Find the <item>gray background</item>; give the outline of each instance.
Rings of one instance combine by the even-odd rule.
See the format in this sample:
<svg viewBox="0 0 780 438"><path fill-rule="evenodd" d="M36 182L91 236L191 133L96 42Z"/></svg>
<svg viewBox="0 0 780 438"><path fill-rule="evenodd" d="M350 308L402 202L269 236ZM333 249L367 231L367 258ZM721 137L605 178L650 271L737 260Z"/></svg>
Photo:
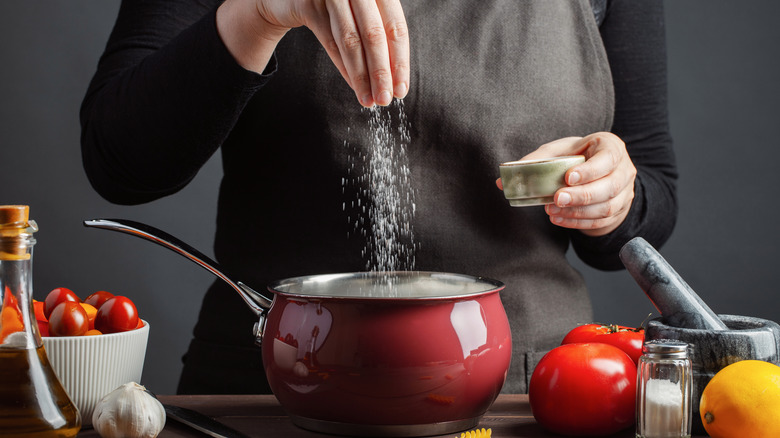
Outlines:
<svg viewBox="0 0 780 438"><path fill-rule="evenodd" d="M83 297L99 289L133 297L143 318L151 322L151 336L142 383L159 394L174 393L180 370L180 358L186 348L203 293L214 277L190 262L150 243L112 232L84 229L80 223L87 218L116 217L134 219L161 227L211 256L217 189L222 171L218 156L212 159L189 186L174 196L141 206L123 207L109 204L91 190L80 163L78 108L118 10L118 0L84 0L50 1L4 0L0 4L0 190L0 203L27 203L40 227L35 255L35 297L41 300L52 287L67 286ZM689 0L666 2L669 60L671 125L680 169L679 192L681 204L678 226L661 253L717 313L741 314L780 320L776 287L778 275L778 208L777 175L780 142L776 140L780 101L779 4L771 0ZM627 272L599 273L573 260L589 282L598 321L635 325L655 310Z"/></svg>

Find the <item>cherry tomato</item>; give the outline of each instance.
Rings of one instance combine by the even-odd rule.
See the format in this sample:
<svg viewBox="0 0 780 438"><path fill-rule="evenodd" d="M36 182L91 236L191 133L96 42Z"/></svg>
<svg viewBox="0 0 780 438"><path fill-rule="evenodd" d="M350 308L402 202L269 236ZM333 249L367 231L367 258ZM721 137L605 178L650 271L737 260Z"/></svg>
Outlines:
<svg viewBox="0 0 780 438"><path fill-rule="evenodd" d="M41 321L46 321L48 320L45 315L44 310L44 302L35 300L33 300L34 311L36 319L36 320Z"/></svg>
<svg viewBox="0 0 780 438"><path fill-rule="evenodd" d="M52 312L55 307L62 302L69 301L80 303L81 299L71 290L63 287L59 287L52 290L46 297L44 301L44 315L48 321Z"/></svg>
<svg viewBox="0 0 780 438"><path fill-rule="evenodd" d="M621 349L637 364L640 356L642 355L642 348L644 340L644 327L634 328L615 325L606 325L594 323L595 324L586 324L572 329L563 339L562 344L581 343L602 343L612 345Z"/></svg>
<svg viewBox="0 0 780 438"><path fill-rule="evenodd" d="M17 308L18 310L18 302L16 298L11 290L7 285L4 290L3 299L3 307L10 307L12 306Z"/></svg>
<svg viewBox="0 0 780 438"><path fill-rule="evenodd" d="M37 324L39 329L39 332L42 337L48 337L50 336L49 329L49 324L47 321L37 320Z"/></svg>
<svg viewBox="0 0 780 438"><path fill-rule="evenodd" d="M8 286L6 285L0 313L0 345L4 342L5 338L11 334L17 332L24 330L24 323L21 311L18 306L18 302Z"/></svg>
<svg viewBox="0 0 780 438"><path fill-rule="evenodd" d="M106 301L114 296L112 293L105 291L98 291L85 298L84 302L91 305L97 309L99 309L102 304Z"/></svg>
<svg viewBox="0 0 780 438"><path fill-rule="evenodd" d="M535 368L529 384L529 399L534 417L541 426L557 434L587 436L603 436L612 434L635 424L635 401L637 368L628 355L618 348L608 344L590 343L561 345L547 353Z"/></svg>
<svg viewBox="0 0 780 438"><path fill-rule="evenodd" d="M98 330L93 329L89 329L85 334L85 336L91 336L98 335L102 335L103 333Z"/></svg>
<svg viewBox="0 0 780 438"><path fill-rule="evenodd" d="M49 332L51 336L83 336L89 329L89 323L87 314L83 307L78 302L68 301L60 303L54 308L49 317Z"/></svg>
<svg viewBox="0 0 780 438"><path fill-rule="evenodd" d="M98 310L95 322L95 328L103 333L113 333L126 331L136 329L138 322L138 312L133 302L125 296L115 296L106 301Z"/></svg>
<svg viewBox="0 0 780 438"><path fill-rule="evenodd" d="M6 337L13 333L23 331L24 329L24 324L22 314L16 306L4 306L0 312L0 345L4 342Z"/></svg>
<svg viewBox="0 0 780 438"><path fill-rule="evenodd" d="M88 317L89 326L89 330L94 329L94 324L97 313L97 309L93 306L87 303L80 303L80 304L84 309Z"/></svg>

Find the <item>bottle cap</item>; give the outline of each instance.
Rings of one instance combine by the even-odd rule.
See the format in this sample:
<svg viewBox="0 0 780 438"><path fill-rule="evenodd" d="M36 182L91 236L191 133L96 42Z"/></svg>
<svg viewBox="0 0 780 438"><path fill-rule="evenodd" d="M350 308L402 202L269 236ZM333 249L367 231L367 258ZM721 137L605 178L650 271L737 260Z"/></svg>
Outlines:
<svg viewBox="0 0 780 438"><path fill-rule="evenodd" d="M35 242L31 235L38 230L37 224L33 221L29 220L29 206L25 205L0 205L0 260L26 260L30 258L29 248Z"/></svg>
<svg viewBox="0 0 780 438"><path fill-rule="evenodd" d="M26 227L29 217L29 206L25 205L0 205L0 228L11 227Z"/></svg>

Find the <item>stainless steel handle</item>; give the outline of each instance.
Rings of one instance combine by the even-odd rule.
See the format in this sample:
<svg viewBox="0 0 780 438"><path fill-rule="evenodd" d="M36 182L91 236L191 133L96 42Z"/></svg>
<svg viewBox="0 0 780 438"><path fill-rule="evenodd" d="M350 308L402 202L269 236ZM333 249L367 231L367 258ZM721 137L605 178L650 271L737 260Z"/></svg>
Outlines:
<svg viewBox="0 0 780 438"><path fill-rule="evenodd" d="M94 219L84 221L84 226L104 229L126 233L148 240L171 250L189 259L224 281L236 290L245 302L260 320L262 322L273 301L241 282L232 280L223 270L218 263L194 248L175 237L163 231L148 225L126 219Z"/></svg>

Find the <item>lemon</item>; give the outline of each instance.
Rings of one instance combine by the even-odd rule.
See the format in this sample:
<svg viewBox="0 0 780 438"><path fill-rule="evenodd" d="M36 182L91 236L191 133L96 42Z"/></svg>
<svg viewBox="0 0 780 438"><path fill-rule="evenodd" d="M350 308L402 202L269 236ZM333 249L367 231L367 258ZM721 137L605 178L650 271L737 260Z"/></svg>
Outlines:
<svg viewBox="0 0 780 438"><path fill-rule="evenodd" d="M743 360L727 366L718 372L707 385L702 393L700 404L700 414L707 433L713 438L762 437L780 437L780 367L768 362L753 360Z"/></svg>

